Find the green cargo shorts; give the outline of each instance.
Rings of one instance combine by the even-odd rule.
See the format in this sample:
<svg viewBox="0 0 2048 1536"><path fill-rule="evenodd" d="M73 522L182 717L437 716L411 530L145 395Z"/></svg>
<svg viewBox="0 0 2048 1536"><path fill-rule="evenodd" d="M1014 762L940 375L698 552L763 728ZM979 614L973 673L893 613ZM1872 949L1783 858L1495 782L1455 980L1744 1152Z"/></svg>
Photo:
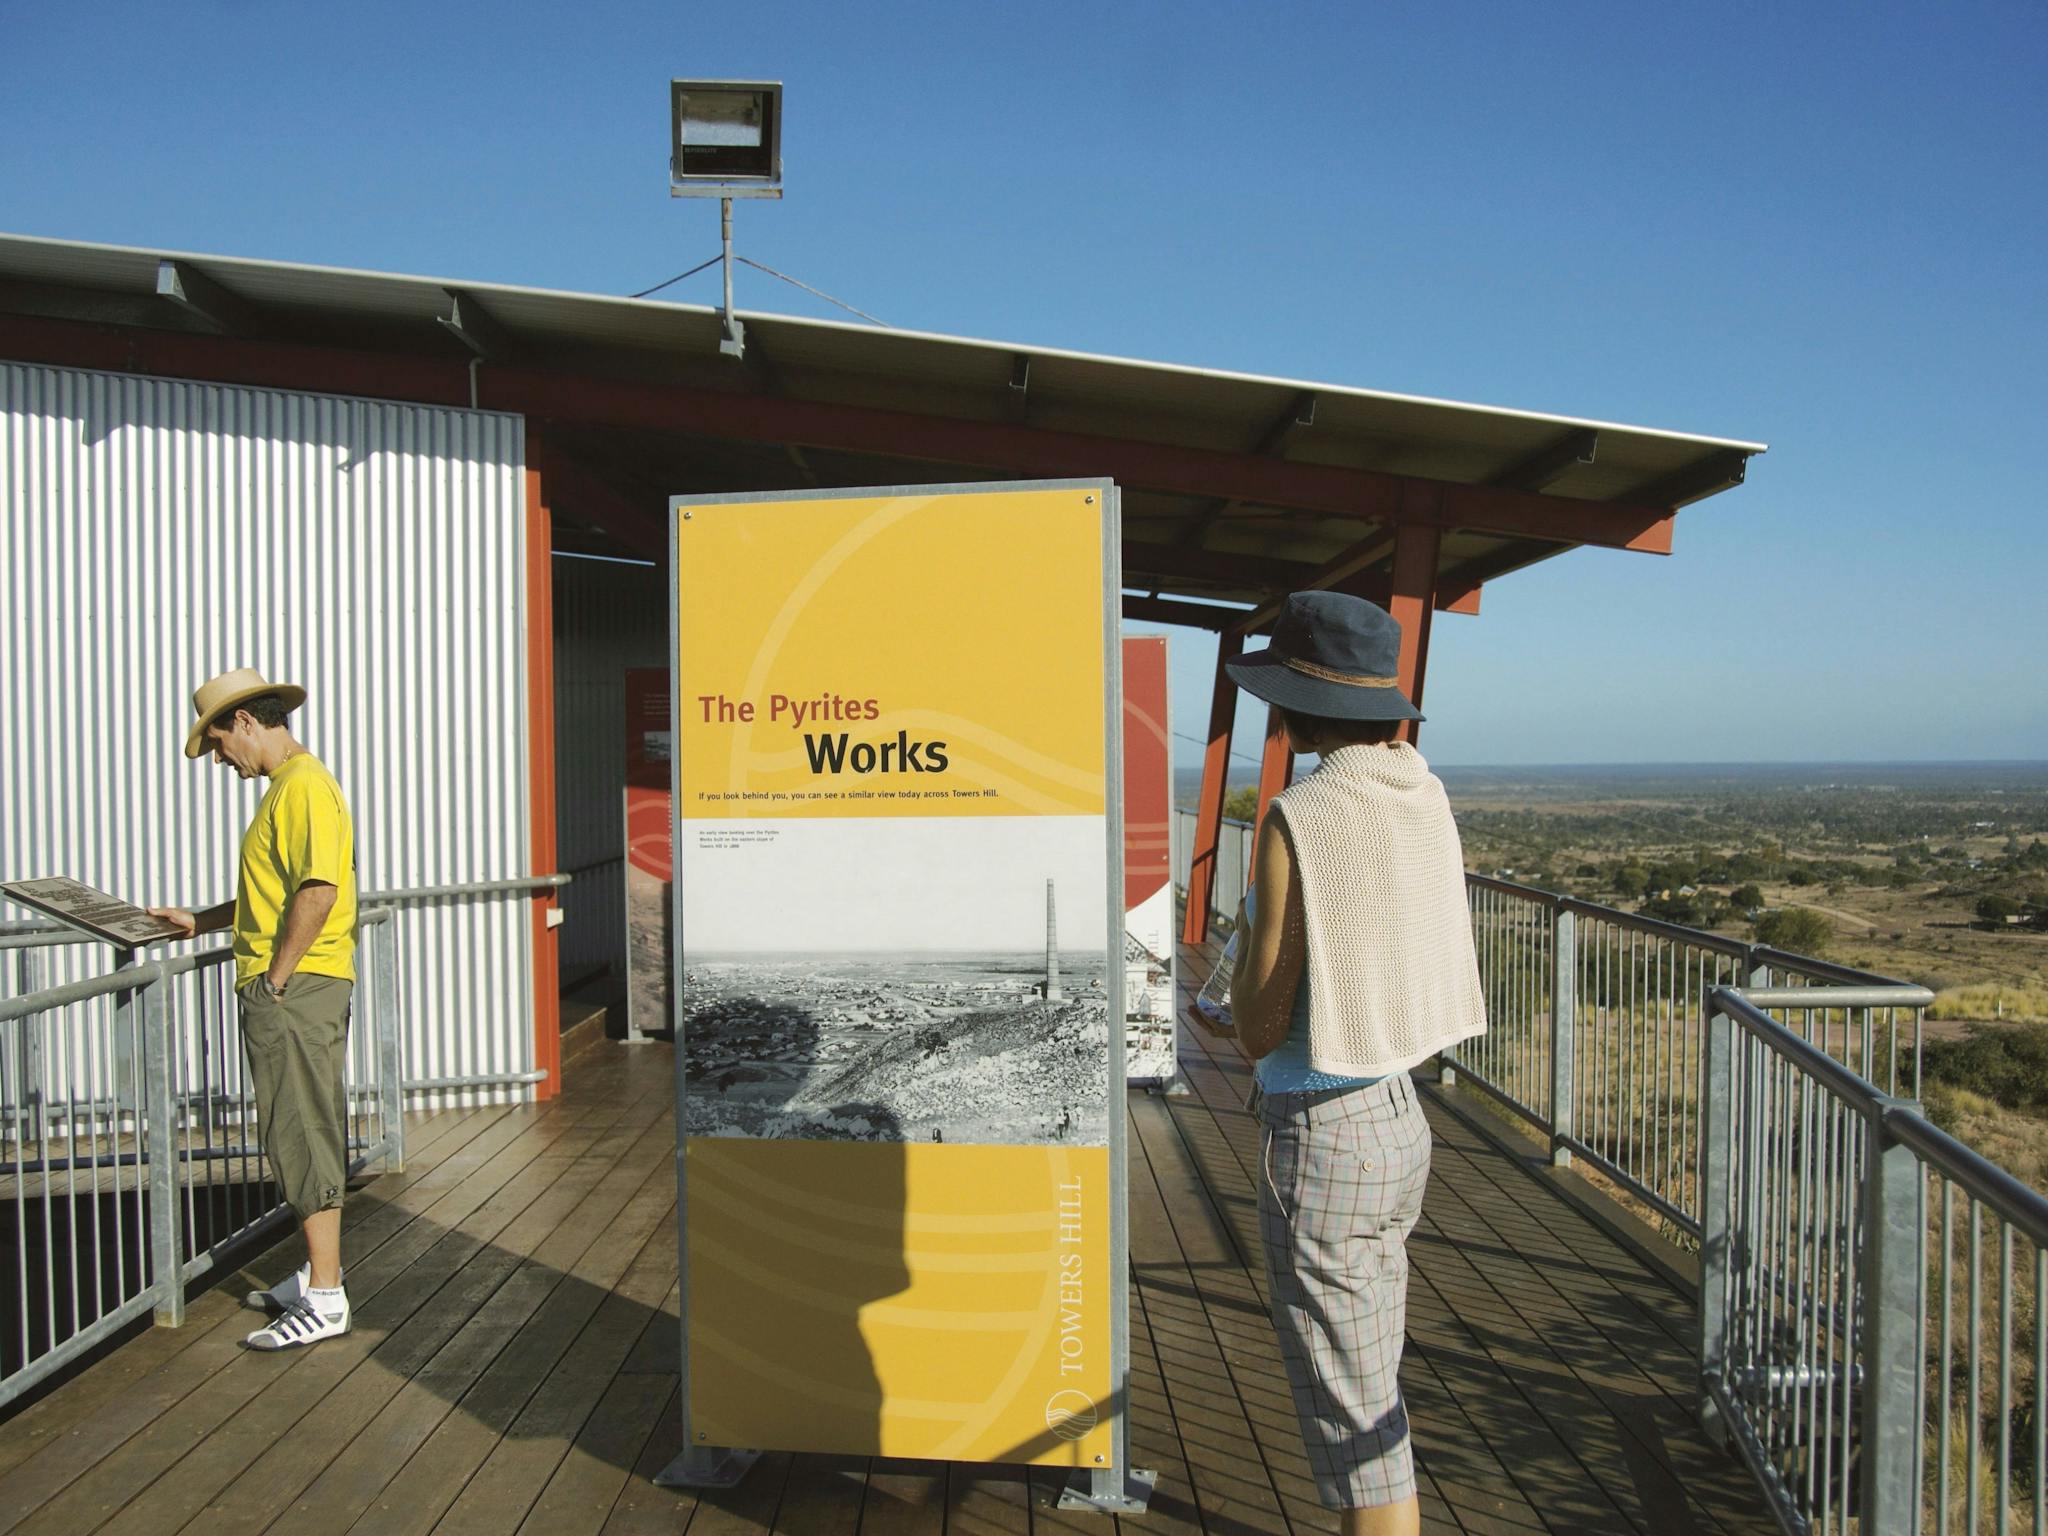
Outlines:
<svg viewBox="0 0 2048 1536"><path fill-rule="evenodd" d="M252 1076L261 1143L272 1174L299 1219L342 1206L347 1172L347 1103L344 1076L352 983L345 979L301 973L289 981L284 998L272 1000L261 976L238 989L239 1017Z"/></svg>

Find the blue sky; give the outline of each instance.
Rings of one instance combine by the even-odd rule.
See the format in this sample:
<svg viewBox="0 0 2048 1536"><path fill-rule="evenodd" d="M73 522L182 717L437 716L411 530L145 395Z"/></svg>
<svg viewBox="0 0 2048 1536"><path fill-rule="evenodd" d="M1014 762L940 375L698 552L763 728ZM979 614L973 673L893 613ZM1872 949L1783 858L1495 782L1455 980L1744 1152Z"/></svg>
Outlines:
<svg viewBox="0 0 2048 1536"><path fill-rule="evenodd" d="M2048 572L2048 507L2037 462L2048 430L2048 20L2037 5L935 5L350 6L0 4L0 227L14 232L622 293L646 287L716 251L715 211L666 197L666 81L672 74L785 80L787 200L740 210L739 249L899 325L1527 408L1768 442L1745 487L1682 513L1671 559L1582 550L1487 589L1483 616L1436 621L1423 747L1439 763L2048 757L2041 589ZM1192 735L1206 722L1211 641L1178 631L1175 713ZM798 291L742 270L740 307L836 314ZM715 271L669 294L713 303Z"/></svg>

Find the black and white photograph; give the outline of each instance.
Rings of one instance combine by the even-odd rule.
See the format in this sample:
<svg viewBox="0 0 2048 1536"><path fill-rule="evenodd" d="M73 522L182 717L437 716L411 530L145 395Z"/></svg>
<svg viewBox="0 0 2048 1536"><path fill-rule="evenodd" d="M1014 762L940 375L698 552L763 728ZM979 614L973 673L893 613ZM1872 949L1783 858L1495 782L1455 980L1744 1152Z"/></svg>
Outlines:
<svg viewBox="0 0 2048 1536"><path fill-rule="evenodd" d="M1101 817L967 817L693 822L684 824L682 1040L687 1073L687 1135L984 1144L1106 1144L1109 1028L1114 983L1108 942L1105 824Z"/></svg>

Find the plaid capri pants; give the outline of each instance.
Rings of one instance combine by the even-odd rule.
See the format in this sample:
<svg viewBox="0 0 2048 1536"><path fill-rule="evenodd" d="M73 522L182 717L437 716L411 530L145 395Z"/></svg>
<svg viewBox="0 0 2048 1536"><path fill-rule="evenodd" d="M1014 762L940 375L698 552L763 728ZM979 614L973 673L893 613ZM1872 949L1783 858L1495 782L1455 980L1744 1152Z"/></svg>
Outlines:
<svg viewBox="0 0 2048 1536"><path fill-rule="evenodd" d="M1404 1242L1419 1218L1430 1165L1431 1133L1406 1072L1364 1087L1256 1096L1263 1159L1259 1206L1273 1318L1319 1499L1333 1510L1395 1503L1416 1493L1407 1415L1397 1379L1404 1341L1408 1265Z"/></svg>

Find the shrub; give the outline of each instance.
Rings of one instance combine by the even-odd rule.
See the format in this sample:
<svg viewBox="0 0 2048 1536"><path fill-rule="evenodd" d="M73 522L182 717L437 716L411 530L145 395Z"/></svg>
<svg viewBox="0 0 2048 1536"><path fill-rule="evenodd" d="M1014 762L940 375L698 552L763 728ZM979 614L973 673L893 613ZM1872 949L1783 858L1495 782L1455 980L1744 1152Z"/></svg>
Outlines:
<svg viewBox="0 0 2048 1536"><path fill-rule="evenodd" d="M1667 897L1653 898L1643 903L1639 910L1644 915L1664 921L1687 926L1701 926L1705 919L1696 897L1674 894Z"/></svg>
<svg viewBox="0 0 2048 1536"><path fill-rule="evenodd" d="M1757 919L1754 928L1757 941L1774 948L1813 957L1822 955L1833 934L1832 926L1823 914L1806 908L1788 907L1767 912Z"/></svg>
<svg viewBox="0 0 2048 1536"><path fill-rule="evenodd" d="M1994 893L1985 895L1977 902L1975 910L1979 918L1990 923L2003 924L2010 917L2018 914L2021 910L2020 904L2008 897Z"/></svg>
<svg viewBox="0 0 2048 1536"><path fill-rule="evenodd" d="M1970 1026L1963 1040L1930 1040L1923 1045L1923 1071L1926 1077L1985 1096L2009 1109L2036 1114L2048 1113L2048 1023Z"/></svg>

